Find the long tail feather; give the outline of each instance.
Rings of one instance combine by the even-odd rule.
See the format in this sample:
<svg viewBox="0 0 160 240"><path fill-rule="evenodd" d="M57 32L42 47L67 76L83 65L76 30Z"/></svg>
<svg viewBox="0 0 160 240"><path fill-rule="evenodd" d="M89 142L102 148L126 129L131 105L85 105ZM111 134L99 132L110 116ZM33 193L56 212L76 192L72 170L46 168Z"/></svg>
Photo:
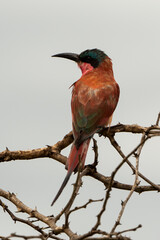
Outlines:
<svg viewBox="0 0 160 240"><path fill-rule="evenodd" d="M70 177L72 173L71 171L68 171L66 176L60 188L53 201L52 202L51 206L53 206L53 205L59 197L61 194L66 185L69 180Z"/></svg>
<svg viewBox="0 0 160 240"><path fill-rule="evenodd" d="M86 155L88 150L89 142L90 144L90 139L88 139L82 143L78 149L76 147L73 143L70 154L68 158L67 166L68 170L67 174L60 188L53 201L52 202L51 207L54 204L61 194L64 188L68 182L72 173L76 168L78 166L79 160L82 162L82 167L84 166Z"/></svg>

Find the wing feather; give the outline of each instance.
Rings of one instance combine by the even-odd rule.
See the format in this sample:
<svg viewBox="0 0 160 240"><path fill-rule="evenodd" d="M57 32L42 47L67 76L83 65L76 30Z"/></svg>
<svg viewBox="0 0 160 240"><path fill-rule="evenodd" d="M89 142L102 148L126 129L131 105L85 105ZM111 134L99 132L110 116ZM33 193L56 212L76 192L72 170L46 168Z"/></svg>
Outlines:
<svg viewBox="0 0 160 240"><path fill-rule="evenodd" d="M104 126L109 124L110 118L117 104L119 96L119 89L118 84L114 81L99 81L101 84L101 86L95 87L95 80L92 75L92 79L89 79L89 85L87 80L83 81L81 79L74 84L74 88L72 94L72 100L71 104L72 110L72 118L73 130L75 139L80 143L86 139L90 137L97 131L100 126Z"/></svg>

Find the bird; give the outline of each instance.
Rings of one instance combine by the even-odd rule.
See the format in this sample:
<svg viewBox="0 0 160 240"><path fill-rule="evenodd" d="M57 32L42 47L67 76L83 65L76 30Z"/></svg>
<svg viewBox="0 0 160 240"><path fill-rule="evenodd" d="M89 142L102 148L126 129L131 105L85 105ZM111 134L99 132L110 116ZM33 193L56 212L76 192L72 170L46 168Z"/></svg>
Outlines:
<svg viewBox="0 0 160 240"><path fill-rule="evenodd" d="M65 178L57 194L52 202L51 207L59 197L67 183L71 175L78 167L80 162L83 169L90 141L94 134L98 132L105 127L110 126L112 119L113 113L117 105L119 98L120 93L120 89L118 84L115 80L112 67L112 62L110 58L102 50L95 48L93 49L88 49L79 54L73 53L62 53L56 54L51 57L65 58L73 61L77 63L82 73L80 79L71 85L73 87L72 92L71 106L72 116L72 127L74 140L71 149L67 162L66 167L68 170Z"/></svg>

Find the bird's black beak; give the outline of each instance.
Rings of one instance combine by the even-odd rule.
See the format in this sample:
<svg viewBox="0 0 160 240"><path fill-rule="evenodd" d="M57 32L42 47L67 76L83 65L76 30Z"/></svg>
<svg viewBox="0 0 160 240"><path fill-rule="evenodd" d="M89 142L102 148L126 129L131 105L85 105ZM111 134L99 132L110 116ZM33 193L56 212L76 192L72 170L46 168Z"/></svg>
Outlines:
<svg viewBox="0 0 160 240"><path fill-rule="evenodd" d="M58 54L52 55L52 57L59 57L69 59L74 61L78 63L79 61L80 63L79 56L80 55L73 53L62 53Z"/></svg>

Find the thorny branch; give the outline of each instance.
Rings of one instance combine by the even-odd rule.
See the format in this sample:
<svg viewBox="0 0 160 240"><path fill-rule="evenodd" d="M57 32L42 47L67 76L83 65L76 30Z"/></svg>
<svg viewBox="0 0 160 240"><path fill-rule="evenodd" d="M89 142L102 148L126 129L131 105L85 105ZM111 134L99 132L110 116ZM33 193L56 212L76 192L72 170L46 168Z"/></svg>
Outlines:
<svg viewBox="0 0 160 240"><path fill-rule="evenodd" d="M65 166L67 158L68 157L66 157L59 153L65 148L69 146L73 141L73 136L72 132L70 132L60 141L55 144L56 145L30 150L21 151L23 150L15 151L10 151L7 147L6 150L0 153L0 162L8 162L14 160L31 160L39 158L44 158L49 157L47 158L52 158L64 164ZM110 127L108 132L108 128L103 129L99 134L102 136L106 137L113 136L118 133L124 132L128 132L136 134L145 133L149 132L150 131L151 136L160 136L160 127L156 125L155 125L151 127L144 127L137 125L129 125L117 124L117 125Z"/></svg>
<svg viewBox="0 0 160 240"><path fill-rule="evenodd" d="M141 223L136 227L117 232L116 229L120 223L125 210L126 205L131 198L134 192L141 193L147 191L160 191L160 186L154 183L141 173L140 173L138 168L139 164L139 161L142 149L147 140L155 136L160 136L160 127L158 126L160 118L160 112L159 114L156 123L157 124L150 127L144 127L137 125L127 125L119 124L115 126L101 130L100 135L108 138L112 145L122 158L121 162L120 162L112 173L111 176L107 177L98 172L96 168L98 164L98 148L96 140L93 139L93 148L95 155L93 164L85 167L83 171L79 169L76 181L74 185L72 194L66 205L57 216L46 216L42 214L36 209L32 209L19 200L14 193L10 193L0 188L0 197L8 200L19 210L14 214L12 210L0 199L0 205L6 213L8 213L11 218L15 222L20 222L27 225L36 231L40 235L30 236L20 235L13 233L7 237L0 236L0 239L10 240L13 238L32 239L36 238L43 239L52 239L63 240L57 236L63 232L69 239L74 240L86 239L88 240L101 239L129 240L130 238L123 235L123 234L131 231L135 231L141 227ZM51 158L56 160L63 164L66 164L67 157L61 154L61 151L73 142L73 136L71 131L63 139L52 146L25 151L10 151L7 147L5 151L0 153L0 162L9 162L13 160L28 160L42 158ZM84 234L80 235L72 231L69 222L70 215L74 212L87 208L87 206L96 202L102 203L101 209L97 215L96 221L91 230ZM105 231L100 229L104 212L106 212L107 204L111 195L112 187L129 191L127 198L121 203L121 209L115 222L110 232ZM106 188L104 199L95 200L91 199L80 206L72 207L72 206L79 192L82 185L83 176L89 176L104 184ZM127 156L122 152L121 148L115 139L115 135L122 132L125 132L137 134L143 134L140 142ZM133 185L125 184L114 180L115 176L124 163L127 163L132 170L135 177ZM130 156L135 156L136 160L136 166L134 167L129 160ZM28 219L18 217L17 215L19 212L28 214ZM64 224L61 226L57 226L57 221L64 216ZM139 177L146 181L149 185L144 186L140 184ZM36 224L36 222L43 223L43 227Z"/></svg>
<svg viewBox="0 0 160 240"><path fill-rule="evenodd" d="M134 192L135 188L141 183L138 180L138 176L139 160L140 154L143 146L145 142L146 139L147 141L147 137L143 133L141 140L141 142L137 150L137 154L135 151L136 162L135 179L134 183L131 190L128 195L125 201L123 201L121 205L122 205L122 207L119 214L117 219L112 229L110 234L112 235L114 233L117 226L120 225L120 221L124 212L124 210L129 200Z"/></svg>

